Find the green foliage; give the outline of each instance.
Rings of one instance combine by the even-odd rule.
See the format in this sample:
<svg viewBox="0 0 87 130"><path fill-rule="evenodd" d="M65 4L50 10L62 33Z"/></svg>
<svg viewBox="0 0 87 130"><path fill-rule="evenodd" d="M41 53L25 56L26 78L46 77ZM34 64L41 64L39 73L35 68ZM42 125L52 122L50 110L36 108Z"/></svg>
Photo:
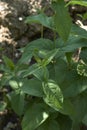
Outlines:
<svg viewBox="0 0 87 130"><path fill-rule="evenodd" d="M66 5L72 4L73 5L78 4L76 5L86 6L87 8L87 1L85 0L72 0Z"/></svg>
<svg viewBox="0 0 87 130"><path fill-rule="evenodd" d="M48 17L43 13L33 16L31 16L27 17L27 20L26 18L25 23L32 24L33 23L37 23L42 25L51 29L54 29L53 22L53 21L52 17Z"/></svg>
<svg viewBox="0 0 87 130"><path fill-rule="evenodd" d="M44 95L42 86L41 81L40 81L37 79L33 79L27 80L27 79L23 81L23 86L21 87L21 91L22 91L26 94L33 95L31 96L43 97L43 95ZM26 86L26 87L25 88L25 86Z"/></svg>
<svg viewBox="0 0 87 130"><path fill-rule="evenodd" d="M22 92L18 93L20 92L14 92L10 93L9 97L10 95L10 100L12 108L19 116L23 114L24 106L24 93Z"/></svg>
<svg viewBox="0 0 87 130"><path fill-rule="evenodd" d="M56 110L59 110L62 106L63 100L63 96L61 91L58 85L52 80L50 81L46 82L48 83L43 84L43 89L45 96L44 97L44 101L50 106Z"/></svg>
<svg viewBox="0 0 87 130"><path fill-rule="evenodd" d="M83 121L82 121L86 126L87 124L87 115L85 115Z"/></svg>
<svg viewBox="0 0 87 130"><path fill-rule="evenodd" d="M58 122L56 120L52 119L48 118L50 119L48 119L36 130L46 130L44 129L49 130L57 130L55 129L60 130Z"/></svg>
<svg viewBox="0 0 87 130"><path fill-rule="evenodd" d="M56 29L59 34L63 39L65 41L67 41L71 28L71 20L67 10L65 7L65 5L64 0L57 0L56 2L52 2L52 7L55 12L55 14L53 18L54 20L54 24Z"/></svg>
<svg viewBox="0 0 87 130"><path fill-rule="evenodd" d="M0 103L0 112L3 112L5 109L7 105L7 103L2 101Z"/></svg>
<svg viewBox="0 0 87 130"><path fill-rule="evenodd" d="M23 130L30 130L28 129L33 130L35 129L43 123L49 116L49 114L46 109L44 104L35 104L30 107L29 108L26 112L22 122L22 126Z"/></svg>
<svg viewBox="0 0 87 130"><path fill-rule="evenodd" d="M3 88L8 86L12 89L8 93L3 94L4 99L0 103L0 111L4 111L6 109L12 109L20 117L22 128L22 130L80 130L80 124L83 123L87 126L87 31L83 29L76 25L73 25L65 4L64 0L51 0L51 6L54 13L51 17L46 16L44 12L41 12L40 14L26 18L25 23L29 24L34 23L40 24L45 27L52 29L53 32L59 34L60 37L54 37L54 41L47 39L43 38L43 37L33 41L26 45L23 49L23 53L21 57L15 65L12 60L5 56L2 57L3 61L2 66L0 63L0 69L3 74L0 80L0 89L3 90ZM75 0L71 0L68 4L77 4L86 6L86 1L81 0L79 1ZM73 57L75 51L80 48L81 50L80 54L77 54L79 60L77 62ZM41 31L43 34L43 29Z"/></svg>

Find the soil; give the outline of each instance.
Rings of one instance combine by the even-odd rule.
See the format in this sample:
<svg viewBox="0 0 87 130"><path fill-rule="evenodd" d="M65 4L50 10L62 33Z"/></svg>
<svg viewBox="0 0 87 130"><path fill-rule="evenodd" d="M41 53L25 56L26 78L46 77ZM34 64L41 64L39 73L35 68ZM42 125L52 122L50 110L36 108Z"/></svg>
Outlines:
<svg viewBox="0 0 87 130"><path fill-rule="evenodd" d="M48 16L51 16L53 13L51 9L50 8L50 0L12 0L0 0L0 48L2 48L2 50L0 54L0 61L2 61L2 56L3 54L9 57L16 63L20 57L21 55L18 49L25 46L29 42L38 38L40 38L41 34L41 26L36 24L28 25L24 23L24 21L26 17L31 15L35 15L37 11L37 9L40 9L44 7L48 7L47 8L45 11ZM0 130L22 130L21 128L21 124L18 116L11 110L5 110L4 112L0 112ZM78 6L70 6L69 9L70 14L74 23L78 20L83 20L76 14L82 14L86 12L87 12L87 8L82 7ZM53 39L53 32L49 29L45 28L44 31L44 37L46 38ZM87 130L87 128L82 125L82 130ZM81 22L86 25L87 24L87 20ZM3 94L3 93L4 92L0 93L0 101Z"/></svg>

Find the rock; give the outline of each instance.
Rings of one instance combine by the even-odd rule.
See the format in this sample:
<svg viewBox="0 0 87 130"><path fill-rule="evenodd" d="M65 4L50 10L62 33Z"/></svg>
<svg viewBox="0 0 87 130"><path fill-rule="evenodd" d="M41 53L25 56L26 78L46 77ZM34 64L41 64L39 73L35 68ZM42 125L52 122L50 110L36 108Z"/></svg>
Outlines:
<svg viewBox="0 0 87 130"><path fill-rule="evenodd" d="M24 23L24 21L27 16L34 15L37 13L37 9L40 9L46 7L45 12L49 17L53 13L49 6L50 2L49 2L50 0L18 0L0 0L0 47L4 48L3 49L0 54L0 59L3 54L5 54L6 55L14 61L16 61L15 56L16 53L18 53L18 51L17 49L22 47L24 46L32 40L40 37L41 30L41 26L36 24L29 25ZM18 61L18 58L17 59Z"/></svg>
<svg viewBox="0 0 87 130"><path fill-rule="evenodd" d="M0 3L0 42L6 42L10 44L14 43L12 42L20 39L21 39L22 36L26 33L30 31L29 38L33 36L36 32L40 31L40 30L39 26L37 26L33 25L29 26L24 23L25 18L30 15L35 14L37 9L41 9L42 7L47 6L48 8L49 0L46 0L44 3L44 0L1 0Z"/></svg>

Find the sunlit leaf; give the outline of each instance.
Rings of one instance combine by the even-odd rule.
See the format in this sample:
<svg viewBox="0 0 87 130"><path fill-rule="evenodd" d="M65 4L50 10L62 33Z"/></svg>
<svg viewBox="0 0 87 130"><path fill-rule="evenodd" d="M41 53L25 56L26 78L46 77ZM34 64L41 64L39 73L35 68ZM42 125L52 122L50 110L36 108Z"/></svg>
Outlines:
<svg viewBox="0 0 87 130"><path fill-rule="evenodd" d="M25 130L34 130L44 122L49 116L48 112L45 110L44 105L43 103L43 105L39 104L34 104L36 105L31 106L26 112L23 118L22 123L22 129Z"/></svg>
<svg viewBox="0 0 87 130"><path fill-rule="evenodd" d="M11 80L10 79L9 84L13 89L18 89L19 85L17 81L13 80Z"/></svg>
<svg viewBox="0 0 87 130"><path fill-rule="evenodd" d="M55 120L53 120L49 118L36 130L60 130L58 122Z"/></svg>
<svg viewBox="0 0 87 130"><path fill-rule="evenodd" d="M53 81L51 80L47 82L48 83L43 84L43 88L44 92L45 95L44 100L47 104L53 108L58 111L61 107L62 109L63 97L60 87L59 89L59 86Z"/></svg>
<svg viewBox="0 0 87 130"><path fill-rule="evenodd" d="M73 0L69 1L70 2L66 5L70 5L70 4L74 5L78 4L76 5L86 6L87 8L87 1L83 0Z"/></svg>

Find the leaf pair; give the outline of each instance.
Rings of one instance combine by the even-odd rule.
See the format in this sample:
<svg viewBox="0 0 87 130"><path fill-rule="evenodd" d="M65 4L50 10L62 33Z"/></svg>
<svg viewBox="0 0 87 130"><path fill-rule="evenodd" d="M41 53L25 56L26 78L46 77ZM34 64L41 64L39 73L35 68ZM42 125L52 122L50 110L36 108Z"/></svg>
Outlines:
<svg viewBox="0 0 87 130"><path fill-rule="evenodd" d="M56 1L52 1L52 8L55 13L53 17L48 17L43 13L33 16L27 17L25 21L25 23L30 23L28 24L33 23L37 23L42 24L42 25L51 29L54 31L56 31L65 42L66 42L69 36L69 35L71 28L71 19L67 10L65 6L64 0L58 0Z"/></svg>

